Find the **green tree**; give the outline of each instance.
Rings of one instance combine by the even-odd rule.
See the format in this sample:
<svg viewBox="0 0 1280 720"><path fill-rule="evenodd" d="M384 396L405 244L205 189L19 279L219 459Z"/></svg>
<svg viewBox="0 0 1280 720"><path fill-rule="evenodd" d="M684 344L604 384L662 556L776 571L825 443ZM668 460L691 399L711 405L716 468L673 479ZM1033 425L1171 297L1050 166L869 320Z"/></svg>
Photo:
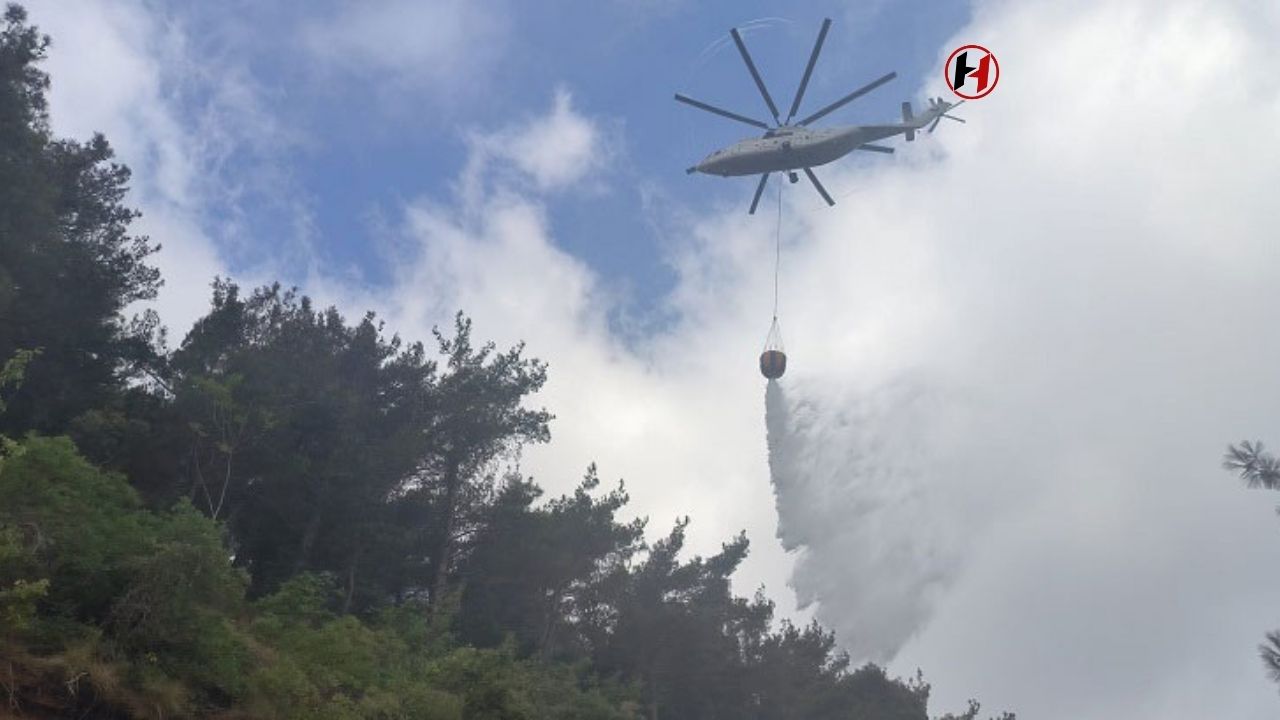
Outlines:
<svg viewBox="0 0 1280 720"><path fill-rule="evenodd" d="M492 496L495 483L495 462L518 451L525 443L549 441L549 412L524 407L525 398L540 389L546 380L546 364L523 356L523 343L501 353L492 342L477 347L472 343L472 321L458 312L452 337L446 337L437 328L434 332L441 354L447 359L436 387L436 412L428 429L417 476L406 488L406 505L422 509L421 520L425 520L426 560L432 569L429 596L433 605L444 598L452 588L463 539L474 534L479 519Z"/></svg>
<svg viewBox="0 0 1280 720"><path fill-rule="evenodd" d="M0 586L7 591L0 604L23 617L0 658L39 677L51 673L95 691L67 699L77 705L96 694L123 704L156 702L172 709L199 698L231 699L242 693L250 654L235 626L246 579L232 567L217 527L186 506L164 513L148 512L122 477L90 466L66 438L28 438L15 444L0 471ZM176 699L167 692L178 683L183 688ZM27 688L10 688L11 697Z"/></svg>
<svg viewBox="0 0 1280 720"><path fill-rule="evenodd" d="M614 673L640 681L645 687L645 702L650 720L666 717L697 718L735 715L743 696L736 631L748 614L747 603L729 594L729 577L747 553L747 541L743 535L726 544L718 555L681 562L678 556L684 544L687 519L677 522L670 535L654 544L642 561L631 566L616 564L610 577L597 585L579 609L598 669L605 674Z"/></svg>
<svg viewBox="0 0 1280 720"><path fill-rule="evenodd" d="M621 524L616 516L629 500L622 486L600 497L593 494L601 484L594 464L573 494L554 499L542 508L532 506L542 493L533 483L512 477L488 510L472 550L459 572L464 582L458 625L464 640L483 646L496 646L508 635L514 636L521 651L541 657L581 658L587 655L574 624L575 608L613 565L629 560L642 546L643 519Z"/></svg>
<svg viewBox="0 0 1280 720"><path fill-rule="evenodd" d="M0 431L15 437L29 430L61 433L77 415L100 405L122 388L124 380L156 357L153 345L160 331L153 312L127 323L122 313L132 302L153 298L161 282L158 271L146 261L157 248L146 238L129 234L129 225L139 214L123 204L130 175L128 167L112 162L113 150L100 134L84 143L51 137L45 96L50 80L37 66L46 56L49 40L27 24L25 10L9 4L0 29L0 161L0 358L8 358L21 349L41 349L39 359L29 365L25 385L8 400L8 410L0 420Z"/></svg>
<svg viewBox="0 0 1280 720"><path fill-rule="evenodd" d="M212 516L228 518L240 562L252 571L254 595L269 591L298 571L330 571L344 579L347 607L357 602L360 571L376 556L394 566L395 560L378 555L389 540L394 497L420 464L421 440L435 417L435 365L417 344L404 348L398 338L384 338L372 314L350 327L335 309L315 310L309 299L275 285L261 288L244 300L233 283L216 282L211 312L197 323L172 358L176 406L188 432L188 494Z"/></svg>

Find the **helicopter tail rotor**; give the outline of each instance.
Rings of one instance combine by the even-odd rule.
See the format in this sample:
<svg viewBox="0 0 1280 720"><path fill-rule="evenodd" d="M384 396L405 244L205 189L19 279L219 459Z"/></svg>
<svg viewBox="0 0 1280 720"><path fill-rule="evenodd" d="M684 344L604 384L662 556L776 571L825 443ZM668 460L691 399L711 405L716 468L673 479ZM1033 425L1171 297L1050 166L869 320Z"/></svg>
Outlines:
<svg viewBox="0 0 1280 720"><path fill-rule="evenodd" d="M964 119L948 114L949 111L964 103L963 99L956 103L952 104L939 97L930 99L930 111L936 114L927 131L931 134L935 131L942 118L952 120L963 124L967 122Z"/></svg>

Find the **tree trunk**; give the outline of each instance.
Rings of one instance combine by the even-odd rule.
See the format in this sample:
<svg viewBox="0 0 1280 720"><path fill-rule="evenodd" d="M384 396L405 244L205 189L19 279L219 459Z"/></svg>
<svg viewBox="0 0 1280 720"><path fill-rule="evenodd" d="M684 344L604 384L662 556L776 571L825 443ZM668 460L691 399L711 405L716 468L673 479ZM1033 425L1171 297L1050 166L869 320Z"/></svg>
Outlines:
<svg viewBox="0 0 1280 720"><path fill-rule="evenodd" d="M349 613L353 600L356 572L358 563L359 553L357 549L353 554L347 570L346 589L341 614L345 615Z"/></svg>
<svg viewBox="0 0 1280 720"><path fill-rule="evenodd" d="M450 563L454 550L454 534L456 530L457 500L460 481L460 473L457 463L450 461L446 467L445 476L446 491L444 512L445 520L444 532L436 553L436 566L429 598L429 606L433 611L437 609L447 587Z"/></svg>
<svg viewBox="0 0 1280 720"><path fill-rule="evenodd" d="M651 668L650 675L650 680L649 684L650 688L649 720L658 720L658 708L657 685L655 675Z"/></svg>
<svg viewBox="0 0 1280 720"><path fill-rule="evenodd" d="M553 612L549 612L545 618L544 627L539 643L538 651L537 655L540 660L545 661L549 655L550 641L555 625L555 618Z"/></svg>
<svg viewBox="0 0 1280 720"><path fill-rule="evenodd" d="M558 588L552 592L546 608L544 609L543 628L538 647L538 658L545 661L549 653L551 639L555 629L561 600L565 591Z"/></svg>
<svg viewBox="0 0 1280 720"><path fill-rule="evenodd" d="M217 504L213 509L211 517L216 521L224 503L231 478L232 471L233 451L226 453L226 468L224 477L224 481Z"/></svg>
<svg viewBox="0 0 1280 720"><path fill-rule="evenodd" d="M318 536L321 524L322 514L319 504L309 519L301 541L295 565L295 573L303 572L308 565L311 551Z"/></svg>

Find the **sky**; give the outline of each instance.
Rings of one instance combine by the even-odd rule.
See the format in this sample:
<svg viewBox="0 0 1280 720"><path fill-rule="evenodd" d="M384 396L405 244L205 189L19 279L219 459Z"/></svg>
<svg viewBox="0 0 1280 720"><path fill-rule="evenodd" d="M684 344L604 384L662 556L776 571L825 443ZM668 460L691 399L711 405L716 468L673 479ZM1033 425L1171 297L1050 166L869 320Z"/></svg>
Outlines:
<svg viewBox="0 0 1280 720"><path fill-rule="evenodd" d="M686 0L353 2L192 4L137 0L54 0L30 3L31 19L51 35L52 125L64 136L104 132L135 173L131 201L145 212L139 227L165 246L156 259L167 280L157 305L175 344L206 307L215 274L248 286L279 279L354 317L372 308L406 339L422 339L462 308L482 335L548 360L552 377L538 399L555 414L552 444L525 449L520 466L551 492L568 491L593 460L605 478L622 478L655 537L688 514L691 549L707 554L745 528L753 551L734 581L741 594L763 586L785 616L820 619L857 660L877 659L898 675L924 670L939 709L960 708L969 696L1024 717L1274 718L1280 699L1257 659L1256 646L1280 621L1280 525L1273 496L1247 490L1218 466L1228 441L1280 440L1280 246L1273 232L1280 160L1280 5L1261 0L693 3ZM776 210L746 216L752 181L684 175L682 168L749 131L671 101L679 91L756 116L765 111L726 34L740 26L775 97L790 99L823 16L835 21L806 98L811 109L893 69L899 78L827 119L833 124L894 120L899 102L944 94L941 66L953 47L978 42L1001 60L997 91L958 110L963 118L886 156L866 152L819 170L837 205L828 209L805 184L782 187L780 313L789 373L768 395L754 365L771 316Z"/></svg>

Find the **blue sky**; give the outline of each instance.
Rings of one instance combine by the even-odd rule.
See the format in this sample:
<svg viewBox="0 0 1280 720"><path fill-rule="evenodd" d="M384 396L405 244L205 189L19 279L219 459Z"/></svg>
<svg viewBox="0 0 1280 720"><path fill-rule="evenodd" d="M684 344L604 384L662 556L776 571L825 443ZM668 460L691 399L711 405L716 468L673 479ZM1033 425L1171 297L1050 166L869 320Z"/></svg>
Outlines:
<svg viewBox="0 0 1280 720"><path fill-rule="evenodd" d="M745 37L777 102L791 97L823 16L835 21L804 105L811 110L886 72L896 69L899 79L829 118L829 122L873 122L896 117L899 102L913 96L927 74L937 73L937 47L969 19L966 3L914 1L873 4L853 12L842 2L815 2L785 10L764 2L557 2L486 4L482 20L498 26L451 50L455 77L415 82L413 64L352 72L319 67L315 55L300 45L298 28L353 12L352 7L325 3L286 5L242 2L234 13L176 3L168 10L185 27L194 59L243 69L286 134L285 146L233 153L220 171L237 185L257 176L268 178L257 188L251 182L237 201L239 242L226 238L226 208L206 207L207 231L222 243L234 272L283 258L303 235L313 257L375 286L389 281L389 263L378 253L379 237L405 202L425 196L445 200L468 155L467 132L490 132L513 121L546 112L559 88L572 94L574 110L617 127L620 141L596 187L557 196L546 206L557 242L629 297L628 311L644 317L675 281L660 249L678 229L655 221L645 199L695 210L721 203L747 204L752 182L687 176L681 170L717 146L750 134L750 129L674 103L671 95L678 90L759 117L766 112L733 46L724 43L729 28L765 19ZM191 118L208 102L197 85L187 107ZM877 156L848 162L894 162ZM426 51L420 59L435 65L436 56ZM419 42L412 31L402 41Z"/></svg>

